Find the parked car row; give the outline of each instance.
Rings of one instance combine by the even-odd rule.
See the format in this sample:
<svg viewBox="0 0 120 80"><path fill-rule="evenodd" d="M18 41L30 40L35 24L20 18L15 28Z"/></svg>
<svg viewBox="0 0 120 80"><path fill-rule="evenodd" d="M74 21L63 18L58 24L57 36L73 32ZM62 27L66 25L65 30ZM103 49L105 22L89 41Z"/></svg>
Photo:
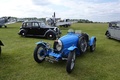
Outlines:
<svg viewBox="0 0 120 80"><path fill-rule="evenodd" d="M61 37L61 32L59 28L57 27L52 26L52 27L45 24L45 23L38 21L26 21L28 22L23 22L21 28L20 26L20 30L18 34L22 36L23 37L29 36L46 37L44 38L55 40L52 48L49 46L51 45L46 42L42 41L36 43L37 45L34 50L33 56L35 61L38 63L40 63L44 61L44 60L48 61L52 63L57 62L64 60L67 61L66 70L69 74L70 73L73 71L75 64L76 57L84 53L89 49L90 53L91 52L95 51L96 47L96 42L97 40L95 36L89 37L90 36L86 33L79 31L75 31L71 29L70 30L69 29L67 34ZM112 22L110 22L109 25L108 29L105 34L108 38L113 38L119 40L120 40L120 21ZM1 52L1 46L5 46L4 45L1 40L0 43L0 54Z"/></svg>
<svg viewBox="0 0 120 80"><path fill-rule="evenodd" d="M52 27L48 25L45 24L45 23L38 21L25 21L27 22L23 22L22 27L21 25L20 30L18 34L25 37L26 36L31 36L44 37L48 39L53 39L54 40L60 37L61 33L60 29L58 27L52 26ZM109 25L108 29L105 34L108 38L113 38L119 40L120 40L120 21L112 21L114 22L110 22Z"/></svg>
<svg viewBox="0 0 120 80"><path fill-rule="evenodd" d="M34 58L34 60L38 63L40 63L44 61L45 60L46 60L53 63L55 62L59 62L61 60L66 60L67 62L66 71L69 73L71 73L73 69L75 64L75 60L77 56L81 54L86 52L89 48L92 53L95 50L96 46L96 37L94 36L91 37L91 39L87 33L83 33L80 31L75 31L71 29L67 31L69 32L65 35L61 37L60 38L61 33L60 29L57 27L52 26L52 27L45 24L46 23L35 21L26 21L28 22L23 22L22 27L21 25L20 30L18 34L25 37L26 36L31 36L46 37L44 38L55 40L53 46L53 48L50 48L50 45L46 42L41 42L41 41L36 43L37 45L35 49L33 54Z"/></svg>

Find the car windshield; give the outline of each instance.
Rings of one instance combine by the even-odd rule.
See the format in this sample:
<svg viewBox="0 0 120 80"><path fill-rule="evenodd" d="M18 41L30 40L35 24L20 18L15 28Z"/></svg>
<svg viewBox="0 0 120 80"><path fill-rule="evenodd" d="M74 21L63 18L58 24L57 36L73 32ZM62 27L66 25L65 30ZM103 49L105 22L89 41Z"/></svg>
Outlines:
<svg viewBox="0 0 120 80"><path fill-rule="evenodd" d="M40 24L39 22L40 27L44 28L45 27L45 23L41 22Z"/></svg>
<svg viewBox="0 0 120 80"><path fill-rule="evenodd" d="M80 30L75 30L76 35L77 34L81 34L83 32Z"/></svg>
<svg viewBox="0 0 120 80"><path fill-rule="evenodd" d="M120 23L109 23L109 27L120 27Z"/></svg>
<svg viewBox="0 0 120 80"><path fill-rule="evenodd" d="M120 23L117 23L117 26L120 27Z"/></svg>
<svg viewBox="0 0 120 80"><path fill-rule="evenodd" d="M110 22L109 27L115 27L116 25L116 23L111 23Z"/></svg>

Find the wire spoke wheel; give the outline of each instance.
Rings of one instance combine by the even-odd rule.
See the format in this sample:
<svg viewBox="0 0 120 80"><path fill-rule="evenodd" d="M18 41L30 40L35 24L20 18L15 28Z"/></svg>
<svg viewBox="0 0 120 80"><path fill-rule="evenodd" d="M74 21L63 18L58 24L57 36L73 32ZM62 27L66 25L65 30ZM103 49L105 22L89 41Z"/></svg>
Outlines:
<svg viewBox="0 0 120 80"><path fill-rule="evenodd" d="M75 50L73 51L71 51L68 56L67 64L66 71L69 73L71 73L74 68L75 64L76 54L75 55Z"/></svg>
<svg viewBox="0 0 120 80"><path fill-rule="evenodd" d="M85 39L82 39L81 41L81 45L80 46L82 51L85 52L87 48L87 44Z"/></svg>
<svg viewBox="0 0 120 80"><path fill-rule="evenodd" d="M39 60L43 60L45 58L44 53L45 55L45 51L43 47L40 47L37 52L37 55Z"/></svg>
<svg viewBox="0 0 120 80"><path fill-rule="evenodd" d="M40 63L45 60L46 52L46 50L44 46L42 45L37 45L37 46L34 51L34 60L39 63Z"/></svg>
<svg viewBox="0 0 120 80"><path fill-rule="evenodd" d="M80 51L80 53L82 53L86 52L87 48L87 43L85 38L83 37L85 36L82 36L79 38L78 47Z"/></svg>
<svg viewBox="0 0 120 80"><path fill-rule="evenodd" d="M90 50L91 52L95 51L96 47L96 42L95 39L92 46L90 46Z"/></svg>

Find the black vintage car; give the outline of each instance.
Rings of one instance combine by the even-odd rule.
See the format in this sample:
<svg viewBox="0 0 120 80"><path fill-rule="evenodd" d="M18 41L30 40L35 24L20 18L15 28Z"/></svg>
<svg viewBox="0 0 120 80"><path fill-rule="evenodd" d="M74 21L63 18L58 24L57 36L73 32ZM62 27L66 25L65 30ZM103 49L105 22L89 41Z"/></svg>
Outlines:
<svg viewBox="0 0 120 80"><path fill-rule="evenodd" d="M33 36L40 37L44 37L48 39L55 39L59 37L60 37L61 32L60 31L58 27L52 27L48 25L47 26L44 22L36 21L26 21L28 22L23 22L22 27L21 25L20 30L18 34L22 36Z"/></svg>

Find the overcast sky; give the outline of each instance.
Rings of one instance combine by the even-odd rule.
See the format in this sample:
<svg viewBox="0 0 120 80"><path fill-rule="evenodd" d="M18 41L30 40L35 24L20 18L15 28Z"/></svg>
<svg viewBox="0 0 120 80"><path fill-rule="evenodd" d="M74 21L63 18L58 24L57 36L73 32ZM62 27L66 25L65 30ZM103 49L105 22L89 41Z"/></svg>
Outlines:
<svg viewBox="0 0 120 80"><path fill-rule="evenodd" d="M0 17L5 16L12 16L21 18L24 17L37 17L39 18L52 17L53 13L56 12L56 17L62 18L63 19L67 18L74 19L88 19L88 20L104 22L109 21L115 21L120 20L120 0L0 0Z"/></svg>

